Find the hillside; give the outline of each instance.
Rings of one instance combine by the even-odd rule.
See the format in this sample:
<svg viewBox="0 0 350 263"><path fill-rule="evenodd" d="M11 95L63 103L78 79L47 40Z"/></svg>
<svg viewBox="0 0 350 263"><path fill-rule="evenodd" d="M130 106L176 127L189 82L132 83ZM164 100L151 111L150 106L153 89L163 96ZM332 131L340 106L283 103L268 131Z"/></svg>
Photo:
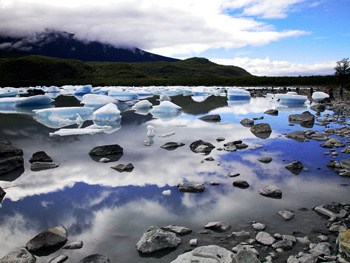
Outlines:
<svg viewBox="0 0 350 263"><path fill-rule="evenodd" d="M230 78L240 76L251 76L248 72L241 68L232 66L225 66L216 64L204 58L192 58L181 61L171 62L140 62L136 63L114 62L85 62L77 60L55 58L33 55L28 56L0 57L0 86L25 86L48 85L84 84L101 85L168 85L184 84L191 85L191 82L200 82L206 80L222 78Z"/></svg>

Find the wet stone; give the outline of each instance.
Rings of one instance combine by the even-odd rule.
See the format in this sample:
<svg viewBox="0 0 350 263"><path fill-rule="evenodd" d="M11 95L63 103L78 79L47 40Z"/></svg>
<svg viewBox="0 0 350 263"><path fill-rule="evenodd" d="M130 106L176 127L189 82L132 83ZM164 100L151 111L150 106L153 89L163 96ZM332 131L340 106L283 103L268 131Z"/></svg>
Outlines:
<svg viewBox="0 0 350 263"><path fill-rule="evenodd" d="M223 232L228 231L231 227L232 226L228 223L223 221L217 221L215 222L210 222L204 226L204 228L213 230L214 231L219 232Z"/></svg>
<svg viewBox="0 0 350 263"><path fill-rule="evenodd" d="M243 189L245 189L249 187L249 183L247 181L241 180L237 180L233 182L233 186Z"/></svg>
<svg viewBox="0 0 350 263"><path fill-rule="evenodd" d="M193 231L189 228L183 226L169 225L167 226L165 226L161 227L162 230L169 231L179 235L186 235L192 232Z"/></svg>
<svg viewBox="0 0 350 263"><path fill-rule="evenodd" d="M68 256L64 255L60 255L56 257L55 257L48 261L48 263L62 263L66 261L67 259L68 261Z"/></svg>
<svg viewBox="0 0 350 263"><path fill-rule="evenodd" d="M49 163L53 161L51 157L48 155L47 154L47 153L43 151L39 151L39 152L34 153L32 156L29 161L30 163L39 162L49 162Z"/></svg>
<svg viewBox="0 0 350 263"><path fill-rule="evenodd" d="M256 235L256 238L255 238L257 242L262 244L268 246L272 245L275 241L275 240L269 233L262 231L260 232Z"/></svg>
<svg viewBox="0 0 350 263"><path fill-rule="evenodd" d="M203 183L193 182L184 182L177 185L177 186L180 192L200 193L204 191L205 189L205 187Z"/></svg>
<svg viewBox="0 0 350 263"><path fill-rule="evenodd" d="M174 150L179 147L181 147L185 145L184 143L174 142L168 142L161 146L162 149L170 150Z"/></svg>
<svg viewBox="0 0 350 263"><path fill-rule="evenodd" d="M264 196L267 197L274 198L278 198L278 199L282 198L282 193L281 189L275 186L271 185L269 186L267 186L259 190L259 193Z"/></svg>
<svg viewBox="0 0 350 263"><path fill-rule="evenodd" d="M259 162L266 163L270 163L272 161L272 157L264 156L266 157L261 157L257 159Z"/></svg>
<svg viewBox="0 0 350 263"><path fill-rule="evenodd" d="M80 263L110 263L110 261L108 257L98 254L92 254L94 255L90 255L80 260Z"/></svg>
<svg viewBox="0 0 350 263"><path fill-rule="evenodd" d="M125 165L123 164L119 164L112 167L111 168L119 172L131 172L134 168L133 164L131 163L129 163Z"/></svg>
<svg viewBox="0 0 350 263"><path fill-rule="evenodd" d="M68 244L63 247L63 249L81 249L83 246L83 241L79 241L75 242Z"/></svg>
<svg viewBox="0 0 350 263"><path fill-rule="evenodd" d="M278 213L283 219L287 221L291 220L294 216L294 213L290 211L284 210L283 211L279 211Z"/></svg>
<svg viewBox="0 0 350 263"><path fill-rule="evenodd" d="M19 248L17 248L6 255L2 258L0 260L1 263L35 263L36 261L35 257L25 248L23 247Z"/></svg>

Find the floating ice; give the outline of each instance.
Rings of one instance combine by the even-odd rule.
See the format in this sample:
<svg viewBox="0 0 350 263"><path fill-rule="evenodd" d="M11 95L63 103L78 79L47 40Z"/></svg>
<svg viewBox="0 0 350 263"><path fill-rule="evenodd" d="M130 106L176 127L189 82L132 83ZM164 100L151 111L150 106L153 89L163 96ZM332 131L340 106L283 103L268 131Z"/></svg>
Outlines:
<svg viewBox="0 0 350 263"><path fill-rule="evenodd" d="M11 98L3 97L5 98L0 98L0 108L13 107L15 107L19 99L20 98Z"/></svg>
<svg viewBox="0 0 350 263"><path fill-rule="evenodd" d="M154 127L150 125L148 125L147 128L147 136L150 137L154 137L155 135L154 131Z"/></svg>
<svg viewBox="0 0 350 263"><path fill-rule="evenodd" d="M163 195L170 196L171 194L171 190L164 190L162 193Z"/></svg>
<svg viewBox="0 0 350 263"><path fill-rule="evenodd" d="M161 93L163 94L160 94L160 98L159 100L160 102L167 101L171 101L171 98L167 95L165 93Z"/></svg>
<svg viewBox="0 0 350 263"><path fill-rule="evenodd" d="M99 126L94 124L84 128L77 128L65 129L61 129L52 133L49 133L50 138L51 137L56 135L61 136L80 135L91 135L104 132L112 128L108 126Z"/></svg>
<svg viewBox="0 0 350 263"><path fill-rule="evenodd" d="M61 108L43 109L34 111L36 115L34 119L48 127L53 128L59 128L74 124L82 124L86 120L92 119L93 108L85 107L59 107Z"/></svg>
<svg viewBox="0 0 350 263"><path fill-rule="evenodd" d="M110 103L97 110L93 113L93 118L91 119L95 122L113 122L119 120L121 117L120 112L117 106L113 103Z"/></svg>
<svg viewBox="0 0 350 263"><path fill-rule="evenodd" d="M49 86L51 87L43 87L43 90L47 93L60 93L60 89L58 87L54 86Z"/></svg>
<svg viewBox="0 0 350 263"><path fill-rule="evenodd" d="M210 96L191 96L191 97L194 102L199 102L197 103L203 102Z"/></svg>
<svg viewBox="0 0 350 263"><path fill-rule="evenodd" d="M99 107L105 105L109 103L117 102L118 101L114 98L106 95L94 94L85 94L82 98L81 103L89 107Z"/></svg>
<svg viewBox="0 0 350 263"><path fill-rule="evenodd" d="M18 91L16 90L12 90L0 89L0 98L13 97L17 96L18 95Z"/></svg>
<svg viewBox="0 0 350 263"><path fill-rule="evenodd" d="M152 114L156 112L178 112L181 108L181 107L169 101L163 101L157 106L153 106L153 108L151 112Z"/></svg>
<svg viewBox="0 0 350 263"><path fill-rule="evenodd" d="M283 104L304 104L307 99L307 96L301 95L296 94L298 93L293 92L289 92L285 94L276 94L275 97L280 100L280 103Z"/></svg>
<svg viewBox="0 0 350 263"><path fill-rule="evenodd" d="M312 99L316 101L320 101L324 99L329 98L329 95L323 92L314 92L312 95Z"/></svg>
<svg viewBox="0 0 350 263"><path fill-rule="evenodd" d="M196 96L207 96L212 95L212 94L208 88L206 87L199 86L201 87L197 87L193 88L193 95Z"/></svg>
<svg viewBox="0 0 350 263"><path fill-rule="evenodd" d="M227 95L229 100L246 100L251 98L250 92L246 90L242 89L234 88L230 89L229 88Z"/></svg>
<svg viewBox="0 0 350 263"><path fill-rule="evenodd" d="M37 96L33 96L25 98L20 98L17 102L16 106L22 107L27 106L37 106L46 105L50 104L53 100L47 95L35 95Z"/></svg>
<svg viewBox="0 0 350 263"><path fill-rule="evenodd" d="M136 110L143 109L147 109L151 107L152 107L152 103L151 103L147 100L143 100L138 102L131 108Z"/></svg>
<svg viewBox="0 0 350 263"><path fill-rule="evenodd" d="M92 86L90 85L84 85L86 86L81 86L77 88L76 89L74 94L77 95L81 95L85 94L92 93Z"/></svg>
<svg viewBox="0 0 350 263"><path fill-rule="evenodd" d="M138 100L138 95L136 93L124 91L122 89L116 88L115 89L111 89L108 93L108 95L113 97L121 101L125 101Z"/></svg>

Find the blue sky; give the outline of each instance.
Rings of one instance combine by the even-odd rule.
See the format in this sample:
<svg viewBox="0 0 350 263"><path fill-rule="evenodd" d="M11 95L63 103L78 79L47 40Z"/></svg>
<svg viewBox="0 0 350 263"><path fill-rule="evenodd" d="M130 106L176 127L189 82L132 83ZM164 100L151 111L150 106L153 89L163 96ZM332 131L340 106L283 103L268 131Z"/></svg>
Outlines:
<svg viewBox="0 0 350 263"><path fill-rule="evenodd" d="M183 58L198 56L207 58L217 63L241 66L253 74L270 76L287 75L318 75L333 74L336 61L350 56L350 14L350 0L190 0L67 0L0 0L0 33L10 35L24 35L49 29L63 30L75 34L77 38L88 40L97 40L117 46L135 46L151 52L172 57Z"/></svg>

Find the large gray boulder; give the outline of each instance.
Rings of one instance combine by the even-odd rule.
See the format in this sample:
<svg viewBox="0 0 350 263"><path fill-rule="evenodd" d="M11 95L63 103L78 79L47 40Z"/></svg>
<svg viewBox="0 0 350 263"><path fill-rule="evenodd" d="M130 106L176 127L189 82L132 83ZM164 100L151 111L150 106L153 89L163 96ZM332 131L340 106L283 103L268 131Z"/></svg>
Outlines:
<svg viewBox="0 0 350 263"><path fill-rule="evenodd" d="M0 176L8 173L18 169L23 168L23 165L24 161L22 156L14 156L10 157L0 160Z"/></svg>
<svg viewBox="0 0 350 263"><path fill-rule="evenodd" d="M210 246L205 246L199 247L189 252L180 255L173 261L170 263L189 263L193 262L208 263L231 263L235 262L235 257L234 253L224 248L214 245L208 245Z"/></svg>
<svg viewBox="0 0 350 263"><path fill-rule="evenodd" d="M110 263L110 261L108 257L98 254L92 254L94 255L90 255L80 260L80 263Z"/></svg>
<svg viewBox="0 0 350 263"><path fill-rule="evenodd" d="M271 185L269 185L259 190L259 193L264 196L272 198L278 198L278 199L282 198L282 193L281 189L275 186Z"/></svg>
<svg viewBox="0 0 350 263"><path fill-rule="evenodd" d="M315 116L310 113L311 112L306 111L301 114L295 114L289 115L289 121L290 123L299 124L303 127L308 128L312 128L314 124L315 120Z"/></svg>
<svg viewBox="0 0 350 263"><path fill-rule="evenodd" d="M195 182L184 182L177 185L179 191L184 192L196 193L200 193L204 191L205 189L205 187L203 183Z"/></svg>
<svg viewBox="0 0 350 263"><path fill-rule="evenodd" d="M175 233L167 231L165 231L157 227L151 227L148 232L144 233L139 241L137 242L136 247L139 253L144 254L151 254L164 250L177 248L181 243L181 239L177 237Z"/></svg>
<svg viewBox="0 0 350 263"><path fill-rule="evenodd" d="M198 153L204 153L202 154L208 155L215 147L215 146L208 142L202 141L203 140L198 140L190 144L190 148L193 152Z"/></svg>
<svg viewBox="0 0 350 263"><path fill-rule="evenodd" d="M21 248L17 248L6 255L2 258L0 260L1 263L35 263L36 261L36 259L26 248L22 247Z"/></svg>
<svg viewBox="0 0 350 263"><path fill-rule="evenodd" d="M255 238L258 243L268 246L272 245L275 241L275 240L269 233L263 231L259 232L256 236L256 238Z"/></svg>
<svg viewBox="0 0 350 263"><path fill-rule="evenodd" d="M253 134L257 137L260 138L265 139L269 138L272 132L270 125L266 123L260 123L262 124L257 124L252 126L250 129Z"/></svg>
<svg viewBox="0 0 350 263"><path fill-rule="evenodd" d="M56 249L60 247L66 243L68 234L66 229L62 226L58 226L56 227L48 228L40 233L29 241L27 242L26 247L30 252L34 254L43 253L50 250Z"/></svg>

